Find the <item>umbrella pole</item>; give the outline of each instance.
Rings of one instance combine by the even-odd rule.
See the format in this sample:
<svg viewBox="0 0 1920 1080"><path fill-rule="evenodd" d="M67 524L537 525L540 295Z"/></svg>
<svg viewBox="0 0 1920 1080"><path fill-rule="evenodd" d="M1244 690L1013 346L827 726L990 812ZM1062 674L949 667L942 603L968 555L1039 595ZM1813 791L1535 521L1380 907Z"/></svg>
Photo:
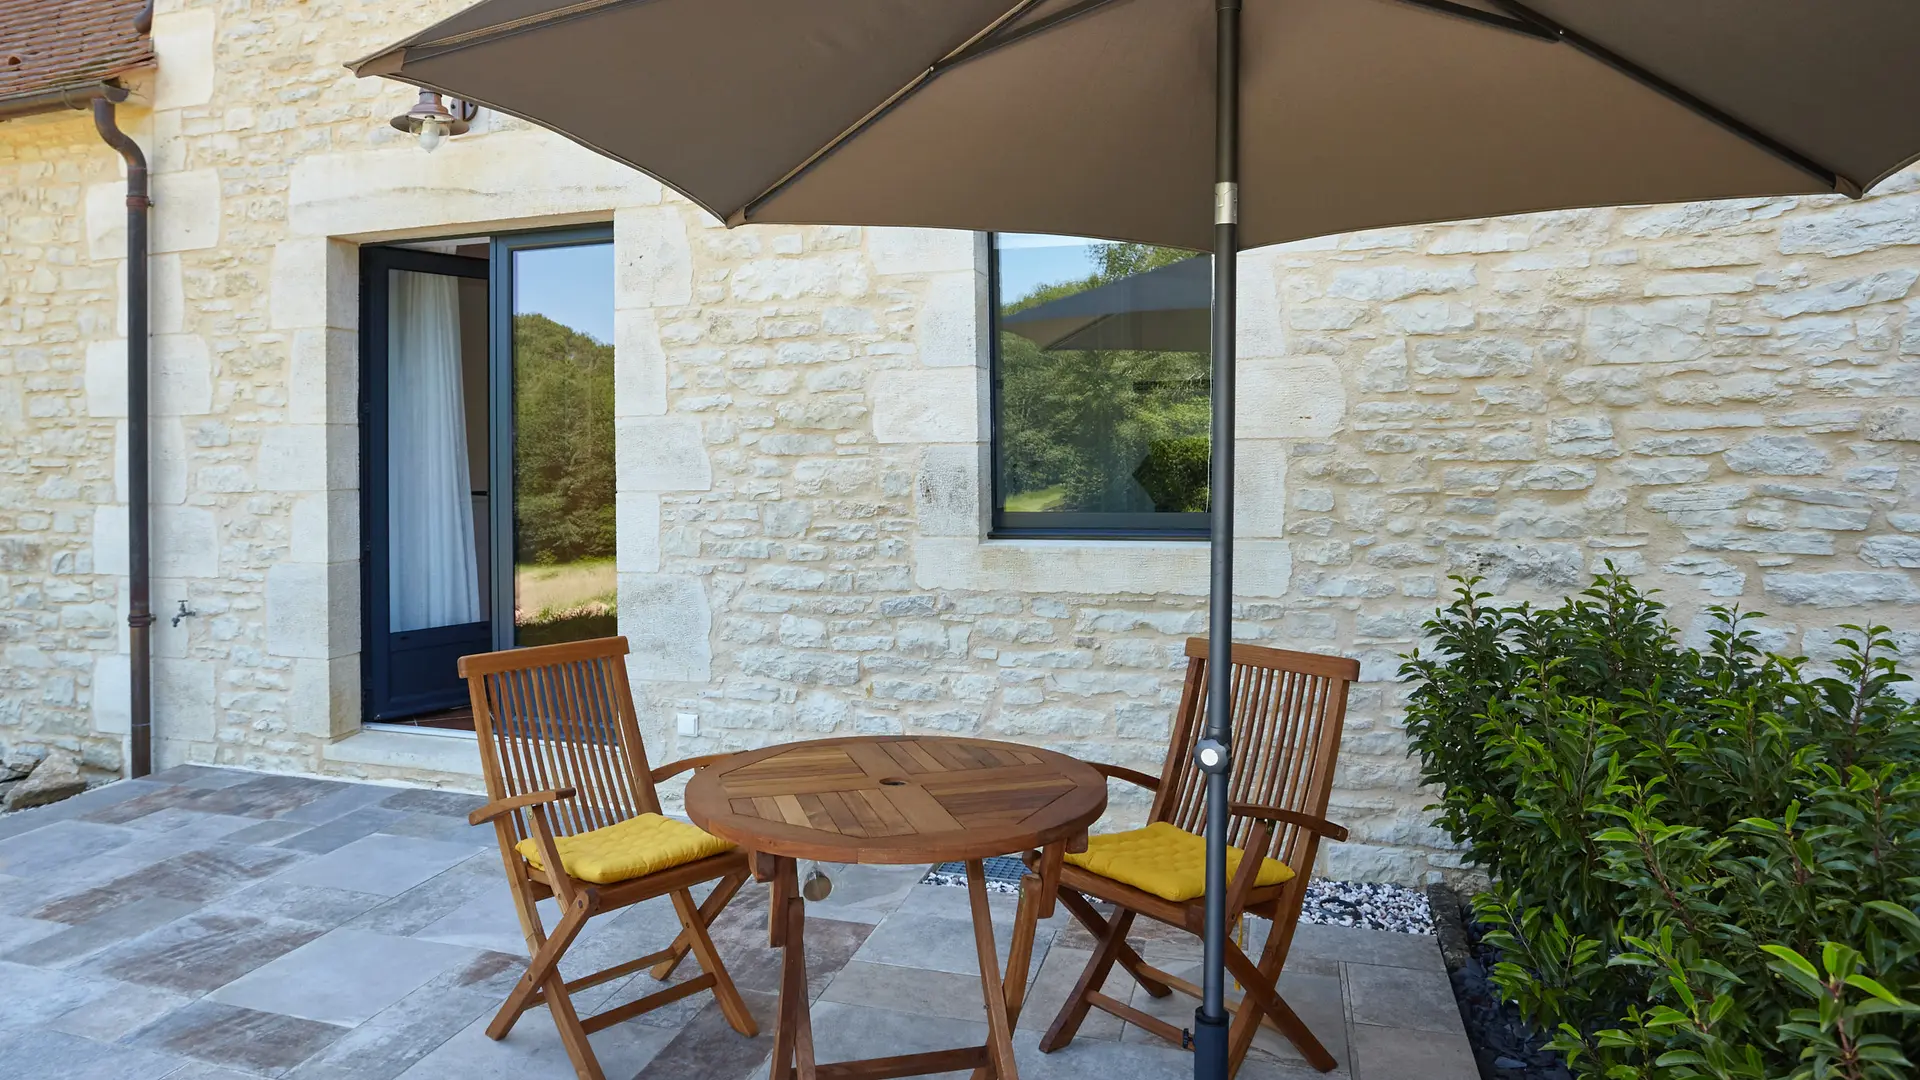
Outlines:
<svg viewBox="0 0 1920 1080"><path fill-rule="evenodd" d="M1226 1080L1229 1072L1228 1015L1225 1005L1225 971L1228 807L1231 760L1231 676L1234 485L1235 316L1239 154L1239 33L1241 0L1217 0L1215 236L1211 334L1211 453L1210 472L1211 547L1208 683L1204 738L1196 745L1196 764L1206 775L1207 793L1203 997L1194 1019L1195 1080Z"/></svg>

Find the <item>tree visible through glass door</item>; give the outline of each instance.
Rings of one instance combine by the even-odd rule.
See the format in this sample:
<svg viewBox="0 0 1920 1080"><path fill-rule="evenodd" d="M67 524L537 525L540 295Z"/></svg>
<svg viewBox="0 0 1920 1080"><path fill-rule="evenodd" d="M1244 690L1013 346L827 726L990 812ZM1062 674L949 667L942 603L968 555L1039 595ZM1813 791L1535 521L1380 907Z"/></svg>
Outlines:
<svg viewBox="0 0 1920 1080"><path fill-rule="evenodd" d="M612 243L598 242L512 249L511 302L513 458L513 645L529 646L616 634L613 276Z"/></svg>

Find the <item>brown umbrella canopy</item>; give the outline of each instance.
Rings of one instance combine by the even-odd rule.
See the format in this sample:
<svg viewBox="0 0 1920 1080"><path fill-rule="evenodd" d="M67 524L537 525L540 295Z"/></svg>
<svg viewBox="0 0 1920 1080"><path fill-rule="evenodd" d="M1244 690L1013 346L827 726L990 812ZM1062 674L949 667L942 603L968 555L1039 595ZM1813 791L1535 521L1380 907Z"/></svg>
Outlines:
<svg viewBox="0 0 1920 1080"><path fill-rule="evenodd" d="M660 179L727 222L886 224L1082 234L1205 250L1212 243L1214 2L1207 0L487 0L353 66L358 74L387 76L534 120ZM1571 207L1788 193L1858 193L1907 163L1920 134L1920 3L1907 0L1315 0L1247 0L1243 19L1241 247L1372 227Z"/></svg>

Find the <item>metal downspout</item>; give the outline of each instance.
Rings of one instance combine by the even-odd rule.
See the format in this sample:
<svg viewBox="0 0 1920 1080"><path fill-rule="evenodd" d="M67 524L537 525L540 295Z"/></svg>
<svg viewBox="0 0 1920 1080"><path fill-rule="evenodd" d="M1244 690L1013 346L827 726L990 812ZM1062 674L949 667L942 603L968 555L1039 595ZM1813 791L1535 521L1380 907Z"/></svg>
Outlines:
<svg viewBox="0 0 1920 1080"><path fill-rule="evenodd" d="M138 778L151 772L152 681L151 676L151 569L150 524L148 222L150 205L147 161L141 148L117 126L114 98L102 95L91 102L95 127L102 139L122 156L126 164L127 252L127 361L129 565L130 722L131 755L127 775Z"/></svg>

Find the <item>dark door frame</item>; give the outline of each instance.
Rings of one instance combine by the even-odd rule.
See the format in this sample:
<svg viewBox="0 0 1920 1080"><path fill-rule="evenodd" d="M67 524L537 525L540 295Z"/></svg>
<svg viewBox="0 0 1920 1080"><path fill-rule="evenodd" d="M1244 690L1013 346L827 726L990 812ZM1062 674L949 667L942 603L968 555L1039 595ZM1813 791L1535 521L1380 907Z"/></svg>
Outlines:
<svg viewBox="0 0 1920 1080"><path fill-rule="evenodd" d="M393 635L391 628L390 551L384 540L390 532L387 473L390 438L387 404L389 371L387 334L390 294L387 285L390 270L403 270L490 281L489 260L401 248L368 246L361 249L360 395L362 624L362 720L370 721L394 720L459 706L467 700L464 686L456 682L442 692L395 694ZM415 648L444 651L473 642L477 623L409 631L409 645ZM495 499L488 498L490 517Z"/></svg>

